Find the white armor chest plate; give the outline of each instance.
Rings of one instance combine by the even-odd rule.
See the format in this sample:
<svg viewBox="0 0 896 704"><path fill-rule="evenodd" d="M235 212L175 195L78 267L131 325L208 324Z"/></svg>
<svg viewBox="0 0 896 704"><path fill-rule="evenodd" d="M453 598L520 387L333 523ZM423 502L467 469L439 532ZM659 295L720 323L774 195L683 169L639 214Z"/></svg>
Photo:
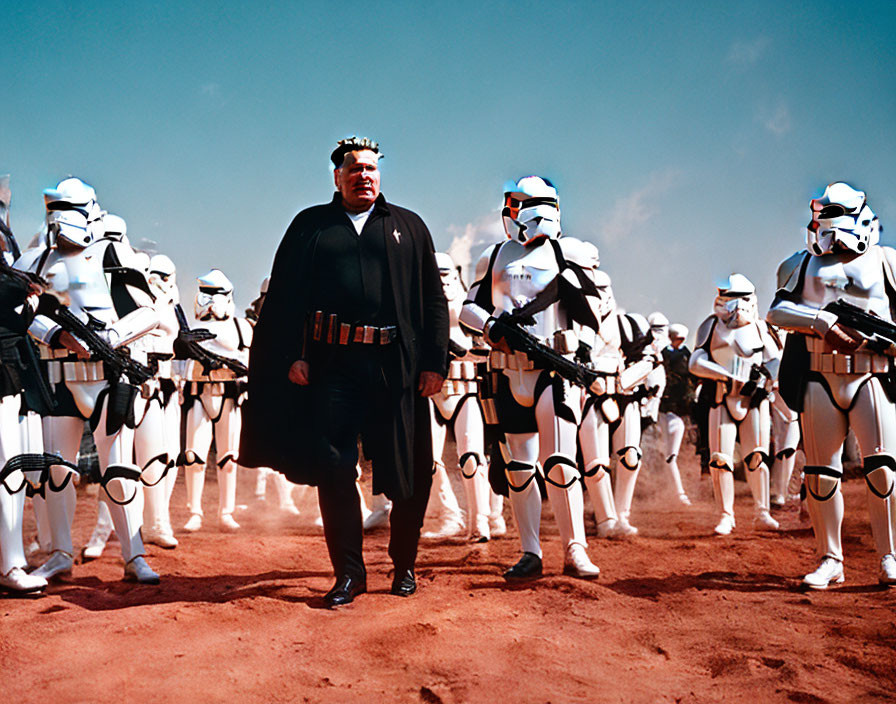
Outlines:
<svg viewBox="0 0 896 704"><path fill-rule="evenodd" d="M888 300L885 288L880 248L874 248L866 254L847 261L843 254L831 254L810 258L805 276L802 297L806 303L822 308L828 303L842 299L887 320L891 320Z"/></svg>
<svg viewBox="0 0 896 704"><path fill-rule="evenodd" d="M245 362L247 361L247 351L239 349L240 337L237 327L236 319L231 318L223 321L218 320L198 321L197 327L207 329L217 337L213 339L201 341L201 345L214 353ZM244 336L243 343L248 346L251 341L251 337L247 338Z"/></svg>
<svg viewBox="0 0 896 704"><path fill-rule="evenodd" d="M496 317L503 312L510 312L527 304L551 282L559 274L559 268L553 248L547 242L533 248L527 248L515 241L509 241L502 246L494 265L492 283L492 298ZM565 312L557 304L553 304L543 311L535 315L536 325L528 327L529 332L545 338L550 337L555 331L567 328Z"/></svg>
<svg viewBox="0 0 896 704"><path fill-rule="evenodd" d="M100 241L82 250L63 254L56 250L51 251L40 273L45 277L53 290L67 295L69 299L68 307L86 321L86 312L106 324L112 324L118 319L112 300L109 285L103 269L103 257L107 243Z"/></svg>
<svg viewBox="0 0 896 704"><path fill-rule="evenodd" d="M763 360L764 344L758 323L753 323L737 328L729 328L720 321L716 324L710 346L710 353L713 360L723 367L737 380L746 381L754 364L760 364Z"/></svg>

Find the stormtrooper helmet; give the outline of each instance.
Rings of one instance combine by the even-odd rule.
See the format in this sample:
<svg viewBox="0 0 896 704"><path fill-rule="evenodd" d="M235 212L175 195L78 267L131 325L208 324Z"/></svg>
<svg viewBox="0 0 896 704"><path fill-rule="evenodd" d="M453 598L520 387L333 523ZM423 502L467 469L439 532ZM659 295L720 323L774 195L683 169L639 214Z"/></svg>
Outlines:
<svg viewBox="0 0 896 704"><path fill-rule="evenodd" d="M860 255L879 242L880 227L878 218L867 205L865 193L854 189L846 183L837 182L827 186L821 197L810 201L812 219L807 227L807 248L810 253L817 256L837 251L852 251Z"/></svg>
<svg viewBox="0 0 896 704"><path fill-rule="evenodd" d="M233 285L223 272L217 269L213 269L209 272L197 278L199 289L194 304L194 314L197 320L201 321L214 319L221 320L226 320L233 317L235 313L235 305L233 299Z"/></svg>
<svg viewBox="0 0 896 704"><path fill-rule="evenodd" d="M56 188L45 189L43 193L47 212L47 231L50 244L54 247L60 240L69 245L82 248L87 246L105 234L103 219L104 212L99 207L94 189L79 178L67 178L57 184Z"/></svg>
<svg viewBox="0 0 896 704"><path fill-rule="evenodd" d="M741 274L732 274L727 281L718 286L718 294L714 303L714 312L725 325L732 328L741 327L758 319L758 305L755 287L751 281Z"/></svg>
<svg viewBox="0 0 896 704"><path fill-rule="evenodd" d="M689 332L688 328L682 324L669 324L669 335L670 341L680 340L685 341Z"/></svg>
<svg viewBox="0 0 896 704"><path fill-rule="evenodd" d="M436 252L435 257L440 275L444 293L448 301L453 301L464 296L466 289L461 279L457 265L449 254L442 252Z"/></svg>
<svg viewBox="0 0 896 704"><path fill-rule="evenodd" d="M127 226L124 219L117 215L107 213L102 217L102 222L104 229L104 237L121 242L127 242Z"/></svg>
<svg viewBox="0 0 896 704"><path fill-rule="evenodd" d="M162 297L167 297L175 301L179 298L177 290L176 273L176 269L172 260L167 256L163 254L156 254L151 257L149 265L148 281L151 287L156 294Z"/></svg>
<svg viewBox="0 0 896 704"><path fill-rule="evenodd" d="M508 237L525 245L544 238L556 238L561 235L560 212L557 190L549 180L538 176L527 176L514 183L509 183L505 188L502 216L505 231Z"/></svg>
<svg viewBox="0 0 896 704"><path fill-rule="evenodd" d="M652 313L648 317L648 321L652 335L656 343L660 346L666 346L669 342L669 322L667 316L657 311Z"/></svg>

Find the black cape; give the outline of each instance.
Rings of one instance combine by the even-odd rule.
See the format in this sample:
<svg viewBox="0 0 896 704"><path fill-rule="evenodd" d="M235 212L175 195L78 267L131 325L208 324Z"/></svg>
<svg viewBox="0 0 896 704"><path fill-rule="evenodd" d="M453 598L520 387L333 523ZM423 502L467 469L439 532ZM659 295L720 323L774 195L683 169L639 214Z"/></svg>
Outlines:
<svg viewBox="0 0 896 704"><path fill-rule="evenodd" d="M314 411L307 388L290 383L286 375L292 363L300 358L304 348L305 322L312 303L308 284L319 234L330 228L353 228L337 193L331 203L312 207L300 212L289 226L275 256L268 291L255 328L250 352L248 401L244 404L239 460L244 467L272 467L297 484L319 485L324 471L311 450L320 439L309 437L311 424L307 420ZM419 463L432 464L431 435L427 402L415 391L421 370L447 375L449 324L448 312L429 230L415 213L386 202L381 194L365 227L383 227L385 235L386 254L400 337L401 364L387 383L401 392L398 416L380 427L389 429L363 438L365 454L373 461L374 491L395 498L409 498L413 493L413 467Z"/></svg>

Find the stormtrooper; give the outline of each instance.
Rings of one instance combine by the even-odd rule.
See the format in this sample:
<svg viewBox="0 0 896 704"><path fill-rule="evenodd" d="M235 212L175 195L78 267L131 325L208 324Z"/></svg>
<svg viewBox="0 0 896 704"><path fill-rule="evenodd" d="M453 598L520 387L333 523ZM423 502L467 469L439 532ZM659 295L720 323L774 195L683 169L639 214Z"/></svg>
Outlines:
<svg viewBox="0 0 896 704"><path fill-rule="evenodd" d="M178 544L170 524L169 503L176 475L173 470L179 436L179 405L177 399L177 385L172 367L173 343L178 333L178 323L174 308L179 299L174 263L167 256L138 253L134 263L142 265L154 299L153 305L161 323L149 333L133 343L132 349L148 362L155 376L142 384L135 402L134 445L134 461L143 471L143 541L171 550ZM101 555L113 529L107 502L99 501L97 525L81 553L84 560L96 559ZM126 242L126 227L124 221L115 216L105 215L106 237Z"/></svg>
<svg viewBox="0 0 896 704"><path fill-rule="evenodd" d="M666 378L665 367L659 363L650 373L645 380L645 385L646 394L641 401L642 426L646 427L657 423L659 419L659 406L666 384ZM661 358L662 352L669 344L669 322L666 316L657 311L649 315L647 319L652 339L650 345L655 357Z"/></svg>
<svg viewBox="0 0 896 704"><path fill-rule="evenodd" d="M683 486L679 467L677 461L685 431L685 418L690 416L693 397L693 386L688 368L690 351L684 344L688 334L687 326L679 324L671 324L668 329L669 345L662 350L663 364L665 370L666 384L660 401L658 421L663 433L665 452L665 459L676 494L680 503L686 506L692 505Z"/></svg>
<svg viewBox="0 0 896 704"><path fill-rule="evenodd" d="M160 578L146 563L140 530L142 522L142 470L134 461L134 400L137 390L124 376L116 377L105 363L94 358L81 342L49 318L38 314L28 330L41 344L41 355L46 361L49 380L57 406L43 421L44 444L47 450L71 461L77 456L85 420L89 422L98 453L102 490L101 499L106 503L122 548L125 580L156 584ZM132 356L141 356L131 345L158 325L158 317L143 267L122 235L121 223L100 210L94 189L79 179L70 177L44 193L47 206L47 240L22 254L15 267L41 275L55 294L67 300L69 309L115 349L130 347ZM70 572L73 564L71 529L74 507L74 490L69 469L61 466L51 466L45 495L52 548L51 557L32 573L46 579Z"/></svg>
<svg viewBox="0 0 896 704"><path fill-rule="evenodd" d="M613 492L615 503L615 518L611 515L607 521L601 522L598 515L598 536L603 537L636 535L639 531L630 521L631 509L636 485L642 464L641 434L642 428L641 402L650 395L648 380L659 366L659 356L651 334L648 322L643 316L617 311L614 316L618 330L619 379L617 383L607 383L609 398L601 399L601 417L595 416L596 429L601 440L600 450L595 457L602 458L599 465L605 472L612 454L616 455ZM609 447L603 444L604 436L609 440ZM604 428L601 420L607 424Z"/></svg>
<svg viewBox="0 0 896 704"><path fill-rule="evenodd" d="M793 476L796 462L796 454L800 440L799 415L788 407L782 396L776 379L771 400L772 437L775 451L773 464L770 471L770 482L771 504L773 508L783 508L790 492L789 486ZM776 337L781 341L786 338L786 331L775 331ZM779 346L783 347L783 341Z"/></svg>
<svg viewBox="0 0 896 704"><path fill-rule="evenodd" d="M39 412L48 413L53 403L39 369L37 357L27 334L32 315L33 292L30 286L13 275L3 272L0 276L0 423L0 589L13 594L23 594L41 591L47 586L47 579L25 572L27 566L22 533L26 488L40 486L44 460L41 428ZM8 267L19 255L18 246L8 224L9 189L0 178L0 256Z"/></svg>
<svg viewBox="0 0 896 704"><path fill-rule="evenodd" d="M718 289L713 314L702 323L697 331L696 346L689 363L691 373L713 383L708 434L710 454L710 471L715 499L722 516L714 531L720 535L729 535L735 526L734 507L734 451L736 442L740 443L748 482L755 504L754 528L776 530L779 524L770 516L769 475L769 459L770 425L769 396L780 360L780 350L766 323L758 318L755 287L744 275L733 274Z"/></svg>
<svg viewBox="0 0 896 704"><path fill-rule="evenodd" d="M528 175L506 189L502 217L508 240L489 247L477 263L476 276L459 321L493 348L489 355L489 382L494 385L492 400L506 440L507 454L506 473L514 515L520 535L523 554L520 560L503 574L509 580L537 578L543 572L540 539L541 496L535 477L541 468L564 548L564 572L582 578L596 578L600 572L587 556L583 511L583 493L576 461L576 436L582 400L581 391L535 363L522 352L511 349L504 337L490 334L498 317L518 325L564 356L572 357L578 349L575 313L588 306L581 288L590 284L586 269L576 264L582 256L591 259L591 252L577 239L561 237L560 212L557 191L548 179Z"/></svg>
<svg viewBox="0 0 896 704"><path fill-rule="evenodd" d="M205 465L213 438L216 448L219 493L218 524L222 531L236 531L240 526L233 517L236 502L237 458L240 428L240 407L245 395L245 378L226 365L211 370L196 359L189 359L186 366L183 407L185 436L183 456L178 463L184 465L187 493L187 501L190 517L183 528L193 533L201 528L203 514L201 506L205 475ZM215 337L198 344L221 359L235 361L245 366L248 361L248 352L252 337L252 327L245 318L236 318L232 284L220 269L214 269L198 278L199 290L195 299L194 312L196 320Z"/></svg>
<svg viewBox="0 0 896 704"><path fill-rule="evenodd" d="M483 419L477 395L476 366L478 358L474 356L473 339L460 328L459 319L466 292L456 264L448 254L440 252L435 255L449 309L450 332L449 353L451 358L448 374L440 392L431 398L432 429L434 462L431 504L435 503L440 524L436 532L422 537L443 537L460 532L464 527L464 521L447 473L443 458L446 436L450 429L454 434L467 505L467 535L476 542L487 542L491 537L490 516L501 509L492 507L492 495L487 476ZM495 503L503 505L502 497L497 497Z"/></svg>
<svg viewBox="0 0 896 704"><path fill-rule="evenodd" d="M592 255L580 258L580 263L594 285L587 299L593 319L579 332L588 352L586 360L598 376L588 389L583 406L581 423L578 432L583 465L584 481L591 498L599 537L633 535L638 532L628 521L635 482L640 464L640 412L636 389L642 385L656 365L656 360L645 352L647 345L643 343L647 327L646 320L621 314L614 299L610 277L599 269L598 249L588 244ZM613 445L618 448L617 491L615 499L610 472Z"/></svg>
<svg viewBox="0 0 896 704"><path fill-rule="evenodd" d="M852 429L861 449L872 535L880 561L879 582L896 585L896 560L893 553L893 490L896 467L896 388L893 381L893 360L873 338L860 333L839 314L825 309L837 301L848 303L886 323L893 323L896 306L896 250L879 245L880 222L867 204L866 194L840 181L829 185L820 198L811 200L806 251L796 252L778 267L778 289L767 318L773 324L788 331L780 380L780 392L791 408L799 413L806 455L805 484L809 511L821 564L802 579L805 587L821 589L844 581L841 527L845 507L840 487L843 472L841 456L848 431Z"/></svg>

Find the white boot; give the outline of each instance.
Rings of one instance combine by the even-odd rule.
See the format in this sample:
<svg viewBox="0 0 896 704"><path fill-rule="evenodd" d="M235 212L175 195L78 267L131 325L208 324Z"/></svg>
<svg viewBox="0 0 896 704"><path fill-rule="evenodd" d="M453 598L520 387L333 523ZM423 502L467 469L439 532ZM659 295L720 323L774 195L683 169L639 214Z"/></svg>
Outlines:
<svg viewBox="0 0 896 704"><path fill-rule="evenodd" d="M896 556L892 553L885 555L881 558L879 577L879 583L890 586L896 585Z"/></svg>
<svg viewBox="0 0 896 704"><path fill-rule="evenodd" d="M600 573L600 569L592 563L588 555L584 546L578 543L573 543L568 546L565 555L563 573L583 579L596 579Z"/></svg>
<svg viewBox="0 0 896 704"><path fill-rule="evenodd" d="M606 538L623 534L619 532L618 518L614 502L610 476L605 469L600 469L593 474L585 476L585 484L588 490L594 512L598 538Z"/></svg>
<svg viewBox="0 0 896 704"><path fill-rule="evenodd" d="M295 485L279 472L274 472L272 479L274 483L275 489L278 499L279 509L283 512L293 516L300 516L300 511L296 505L292 497L292 491Z"/></svg>
<svg viewBox="0 0 896 704"><path fill-rule="evenodd" d="M746 476L755 504L755 514L753 524L754 529L765 530L779 530L779 524L770 514L770 497L769 470L765 464L761 463L756 469L752 470L747 469Z"/></svg>
<svg viewBox="0 0 896 704"><path fill-rule="evenodd" d="M485 474L485 465L480 463L477 455L470 453L461 468L467 504L467 520L470 539L475 542L488 542L491 536L489 523L490 505L489 496L490 490L487 478Z"/></svg>
<svg viewBox="0 0 896 704"><path fill-rule="evenodd" d="M630 515L634 492L641 465L638 451L634 448L629 448L620 460L616 467L616 472L614 492L616 511L619 523L619 528L624 535L634 535L638 532L637 528L630 524ZM622 460L627 460L629 465L634 465L635 469L630 469Z"/></svg>
<svg viewBox="0 0 896 704"><path fill-rule="evenodd" d="M97 502L98 508L97 521L91 536L87 543L82 549L82 560L87 561L99 558L102 554L113 529L112 519L106 501L100 500Z"/></svg>
<svg viewBox="0 0 896 704"><path fill-rule="evenodd" d="M434 466L434 471L432 489L430 495L430 504L435 506L436 528L422 533L420 538L429 539L441 539L457 535L465 531L465 527L462 514L444 465L437 461Z"/></svg>
<svg viewBox="0 0 896 704"><path fill-rule="evenodd" d="M489 499L490 510L489 517L490 538L494 538L503 537L507 532L506 523L503 514L504 500L503 496L490 490Z"/></svg>
<svg viewBox="0 0 896 704"><path fill-rule="evenodd" d="M218 527L223 532L233 532L241 528L235 520L232 515L236 509L237 464L232 460L227 460L222 467L218 468L217 473L219 493L219 516Z"/></svg>
<svg viewBox="0 0 896 704"><path fill-rule="evenodd" d="M138 555L126 563L124 570L124 581L131 581L143 584L157 585L160 581L159 575L148 566L143 555Z"/></svg>
<svg viewBox="0 0 896 704"><path fill-rule="evenodd" d="M824 557L818 568L804 577L802 582L806 587L814 589L825 589L832 583L840 583L844 582L844 575L842 562L831 557Z"/></svg>
<svg viewBox="0 0 896 704"><path fill-rule="evenodd" d="M367 516L363 522L363 530L368 531L387 525L392 507L392 502L383 494L374 494L371 501L373 508L369 511Z"/></svg>
<svg viewBox="0 0 896 704"><path fill-rule="evenodd" d="M48 581L58 576L70 575L74 564L72 555L61 550L56 550L51 555L47 561L31 572L31 575Z"/></svg>
<svg viewBox="0 0 896 704"><path fill-rule="evenodd" d="M0 589L13 593L25 594L39 592L46 588L48 584L47 580L41 577L31 574L26 573L21 567L16 566L9 570L7 573L0 575Z"/></svg>
<svg viewBox="0 0 896 704"><path fill-rule="evenodd" d="M714 531L717 535L729 535L735 526L734 511L734 477L731 471L710 466L710 472L713 484L714 497L721 514L721 518Z"/></svg>

